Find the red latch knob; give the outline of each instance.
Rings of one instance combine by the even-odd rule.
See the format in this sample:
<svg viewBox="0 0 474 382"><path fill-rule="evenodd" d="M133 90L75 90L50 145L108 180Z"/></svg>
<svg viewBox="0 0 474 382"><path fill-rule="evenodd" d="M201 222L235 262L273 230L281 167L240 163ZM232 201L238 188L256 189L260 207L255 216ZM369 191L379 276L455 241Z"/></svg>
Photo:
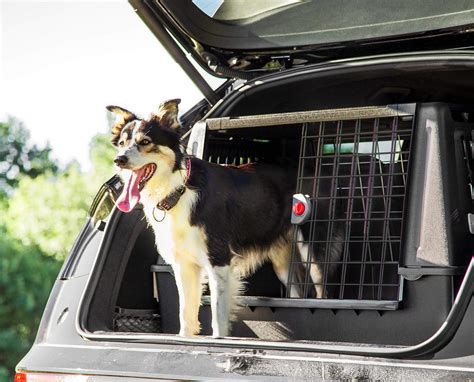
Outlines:
<svg viewBox="0 0 474 382"><path fill-rule="evenodd" d="M304 214L305 210L305 204L301 202L296 202L295 204L294 202L292 209L294 214L298 216L300 216Z"/></svg>

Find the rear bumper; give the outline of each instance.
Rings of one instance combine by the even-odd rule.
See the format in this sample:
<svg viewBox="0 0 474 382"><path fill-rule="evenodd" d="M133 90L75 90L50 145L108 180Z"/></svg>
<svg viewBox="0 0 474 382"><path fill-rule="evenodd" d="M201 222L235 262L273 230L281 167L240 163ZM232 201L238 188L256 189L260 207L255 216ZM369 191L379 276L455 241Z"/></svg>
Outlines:
<svg viewBox="0 0 474 382"><path fill-rule="evenodd" d="M141 344L104 343L98 344L85 343L84 345L35 345L18 366L18 370L63 373L84 374L94 376L92 381L109 381L111 377L123 377L139 380L144 378L167 379L249 379L267 377L272 380L293 378L298 379L328 379L332 380L361 378L379 380L461 380L474 378L474 356L462 357L448 360L412 361L404 361L365 357L340 356L316 353L268 352L241 351L198 347L156 346Z"/></svg>

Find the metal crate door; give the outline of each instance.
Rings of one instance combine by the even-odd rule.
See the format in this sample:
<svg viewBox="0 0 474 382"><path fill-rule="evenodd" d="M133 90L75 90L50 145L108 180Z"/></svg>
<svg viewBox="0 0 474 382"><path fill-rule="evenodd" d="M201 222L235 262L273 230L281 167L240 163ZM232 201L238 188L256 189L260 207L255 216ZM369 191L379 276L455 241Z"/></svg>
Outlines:
<svg viewBox="0 0 474 382"><path fill-rule="evenodd" d="M400 278L398 274L407 184L409 159L413 126L413 116L380 117L376 115L361 119L339 120L307 123L303 124L296 194L307 195L312 207L309 217L303 224L295 226L292 259L287 297L293 287L301 291L301 296L306 299L315 297L335 300L376 301L399 301L401 293Z"/></svg>

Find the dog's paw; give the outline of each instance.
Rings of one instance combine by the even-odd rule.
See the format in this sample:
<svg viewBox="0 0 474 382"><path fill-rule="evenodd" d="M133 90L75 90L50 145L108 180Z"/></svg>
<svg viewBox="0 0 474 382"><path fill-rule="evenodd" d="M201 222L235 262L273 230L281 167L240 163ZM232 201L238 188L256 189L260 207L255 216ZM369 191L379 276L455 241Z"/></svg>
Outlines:
<svg viewBox="0 0 474 382"><path fill-rule="evenodd" d="M194 337L200 334L198 333L200 332L196 332L182 331L180 330L179 334L178 335L182 337Z"/></svg>
<svg viewBox="0 0 474 382"><path fill-rule="evenodd" d="M229 335L229 327L227 326L219 328L213 328L212 338L221 338L228 337Z"/></svg>
<svg viewBox="0 0 474 382"><path fill-rule="evenodd" d="M179 336L185 337L189 337L196 336L200 334L201 328L199 323L195 324L197 325L188 325L182 326L179 332Z"/></svg>

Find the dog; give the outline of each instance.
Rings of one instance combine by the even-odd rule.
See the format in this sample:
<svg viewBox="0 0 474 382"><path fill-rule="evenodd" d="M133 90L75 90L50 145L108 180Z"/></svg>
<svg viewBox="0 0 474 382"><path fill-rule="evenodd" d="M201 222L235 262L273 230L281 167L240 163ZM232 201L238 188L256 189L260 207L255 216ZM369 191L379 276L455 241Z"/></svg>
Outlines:
<svg viewBox="0 0 474 382"><path fill-rule="evenodd" d="M198 315L201 301L203 277L207 276L211 295L212 329L213 336L218 337L228 336L237 305L236 298L243 290L242 278L253 273L264 262L270 261L277 276L284 285L288 285L293 231L291 223L292 196L295 190L296 172L291 168L260 163L241 166L224 166L210 163L194 157L187 156L180 140L178 116L178 105L181 100L169 100L161 104L156 112L147 119L138 118L134 113L117 106L110 106L106 108L118 117L112 129L112 143L119 150L114 160L124 184L123 191L116 201L117 207L124 212L130 212L138 202L143 205L144 215L155 233L157 249L165 261L173 267L179 296L180 336L192 336L200 333ZM299 252L302 260L307 262L317 297L325 297L325 292L322 288L322 271L315 260L313 251L300 245ZM290 297L302 297L296 285L289 291Z"/></svg>

